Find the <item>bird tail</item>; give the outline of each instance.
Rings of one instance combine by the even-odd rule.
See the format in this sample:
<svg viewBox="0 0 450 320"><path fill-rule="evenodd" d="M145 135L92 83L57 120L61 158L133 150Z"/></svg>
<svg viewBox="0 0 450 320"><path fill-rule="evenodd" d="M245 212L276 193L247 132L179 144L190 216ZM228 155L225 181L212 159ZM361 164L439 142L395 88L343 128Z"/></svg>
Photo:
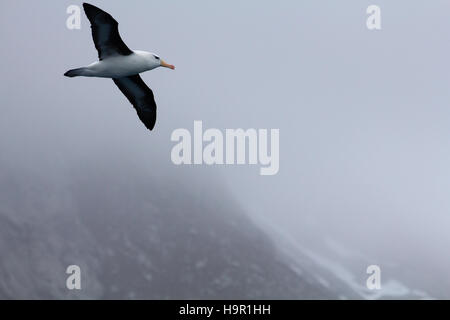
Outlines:
<svg viewBox="0 0 450 320"><path fill-rule="evenodd" d="M68 71L63 75L69 77L74 77L81 76L85 75L86 68L83 67L81 68L72 69Z"/></svg>

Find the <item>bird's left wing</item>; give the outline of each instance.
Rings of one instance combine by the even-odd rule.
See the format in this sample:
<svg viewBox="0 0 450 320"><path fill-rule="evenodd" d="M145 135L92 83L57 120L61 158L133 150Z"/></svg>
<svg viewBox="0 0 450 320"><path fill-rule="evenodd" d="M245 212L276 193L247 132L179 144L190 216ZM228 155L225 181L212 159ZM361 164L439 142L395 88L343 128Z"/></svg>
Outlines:
<svg viewBox="0 0 450 320"><path fill-rule="evenodd" d="M119 55L129 55L133 53L126 45L121 38L118 29L118 23L110 14L90 4L83 3L83 7L87 17L91 24L93 40L98 53L99 60L101 60L110 56Z"/></svg>
<svg viewBox="0 0 450 320"><path fill-rule="evenodd" d="M114 82L135 108L140 119L149 130L153 130L156 120L156 112L157 108L152 90L147 86L139 75L135 75L131 76L113 79Z"/></svg>

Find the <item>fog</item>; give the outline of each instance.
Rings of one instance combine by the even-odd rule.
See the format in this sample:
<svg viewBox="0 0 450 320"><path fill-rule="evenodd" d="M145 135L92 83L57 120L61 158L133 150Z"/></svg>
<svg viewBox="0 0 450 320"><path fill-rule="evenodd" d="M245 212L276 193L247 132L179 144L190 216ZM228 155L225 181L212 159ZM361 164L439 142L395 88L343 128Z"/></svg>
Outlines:
<svg viewBox="0 0 450 320"><path fill-rule="evenodd" d="M0 101L0 158L2 177L12 176L23 182L31 171L34 188L49 182L57 189L73 181L73 168L81 169L80 177L96 171L109 189L107 177L117 172L127 178L112 181L121 183L135 175L163 193L161 205L175 201L180 185L193 193L195 199L208 198L209 189L220 190L232 210L218 210L225 221L229 211L239 211L270 237L279 250L292 258L306 256L354 289L353 285L365 286L367 265L376 264L382 269L382 286L390 284L407 291L406 296L449 298L450 281L446 271L450 268L449 245L450 212L449 127L447 58L450 52L446 31L450 29L448 1L323 1L240 1L213 2L195 1L148 2L96 1L92 3L109 12L119 21L122 38L130 48L151 51L178 68L174 71L162 68L141 75L153 90L159 108L155 130L150 132L140 123L132 107L110 79L63 78L64 71L91 63L97 59L87 20L83 13L80 30L66 29L66 8L77 1L40 2L8 1L1 3L0 35L2 42ZM192 132L194 120L202 120L204 128L280 129L280 171L274 176L259 176L259 165L211 166L175 166L171 161L171 133L178 128L186 128ZM372 4L381 6L382 30L370 32L366 27L366 7ZM34 211L31 204L19 210L26 216L48 212L51 208ZM14 190L6 178L0 181L1 190ZM55 191L54 205L60 209L60 194ZM34 216L36 224L48 220ZM220 195L207 208L219 203ZM334 293L320 297L340 297Z"/></svg>

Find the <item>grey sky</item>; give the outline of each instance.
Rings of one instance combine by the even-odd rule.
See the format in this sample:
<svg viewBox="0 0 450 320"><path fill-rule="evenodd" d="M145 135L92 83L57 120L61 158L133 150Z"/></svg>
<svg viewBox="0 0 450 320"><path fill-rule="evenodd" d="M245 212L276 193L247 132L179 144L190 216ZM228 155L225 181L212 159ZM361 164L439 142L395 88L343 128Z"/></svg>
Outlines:
<svg viewBox="0 0 450 320"><path fill-rule="evenodd" d="M187 171L224 182L233 192L239 202L255 219L264 218L305 245L305 241L319 242L328 237L372 257L374 264L395 263L414 270L416 277L430 273L450 287L445 271L450 267L448 252L450 244L450 175L449 76L447 59L450 55L448 35L450 2L446 1L279 1L195 1L91 1L110 13L119 21L122 38L130 48L152 51L177 67L176 71L160 69L144 74L143 78L154 91L158 107L158 119L154 132L148 132L138 120L131 106L109 79L67 79L62 76L66 70L93 62L97 57L87 20L83 14L81 30L69 30L65 27L66 7L79 1L3 1L0 12L0 36L2 43L0 102L0 157L11 164L28 161L37 154L47 159L47 175L58 175L54 163L76 161L100 150L116 150L122 156L133 157L163 175ZM176 167L170 162L171 132L180 127L192 130L194 120L202 120L204 128L280 128L280 171L275 177L259 176L259 166ZM365 27L366 9L369 4L378 4L382 11L382 31L370 31Z"/></svg>

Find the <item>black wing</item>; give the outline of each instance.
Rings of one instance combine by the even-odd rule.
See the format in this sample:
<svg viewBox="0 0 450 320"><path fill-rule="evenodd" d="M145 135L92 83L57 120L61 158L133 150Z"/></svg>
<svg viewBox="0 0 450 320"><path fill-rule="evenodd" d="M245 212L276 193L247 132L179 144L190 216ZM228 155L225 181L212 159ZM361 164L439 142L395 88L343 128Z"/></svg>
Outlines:
<svg viewBox="0 0 450 320"><path fill-rule="evenodd" d="M118 29L118 22L108 13L92 5L83 2L83 7L87 17L91 24L93 40L98 53L99 61L110 56L119 55L129 55L133 53L126 45L121 38Z"/></svg>
<svg viewBox="0 0 450 320"><path fill-rule="evenodd" d="M156 121L156 112L157 108L152 90L146 85L139 75L135 75L131 76L113 79L114 82L135 108L140 119L150 131L153 129Z"/></svg>

